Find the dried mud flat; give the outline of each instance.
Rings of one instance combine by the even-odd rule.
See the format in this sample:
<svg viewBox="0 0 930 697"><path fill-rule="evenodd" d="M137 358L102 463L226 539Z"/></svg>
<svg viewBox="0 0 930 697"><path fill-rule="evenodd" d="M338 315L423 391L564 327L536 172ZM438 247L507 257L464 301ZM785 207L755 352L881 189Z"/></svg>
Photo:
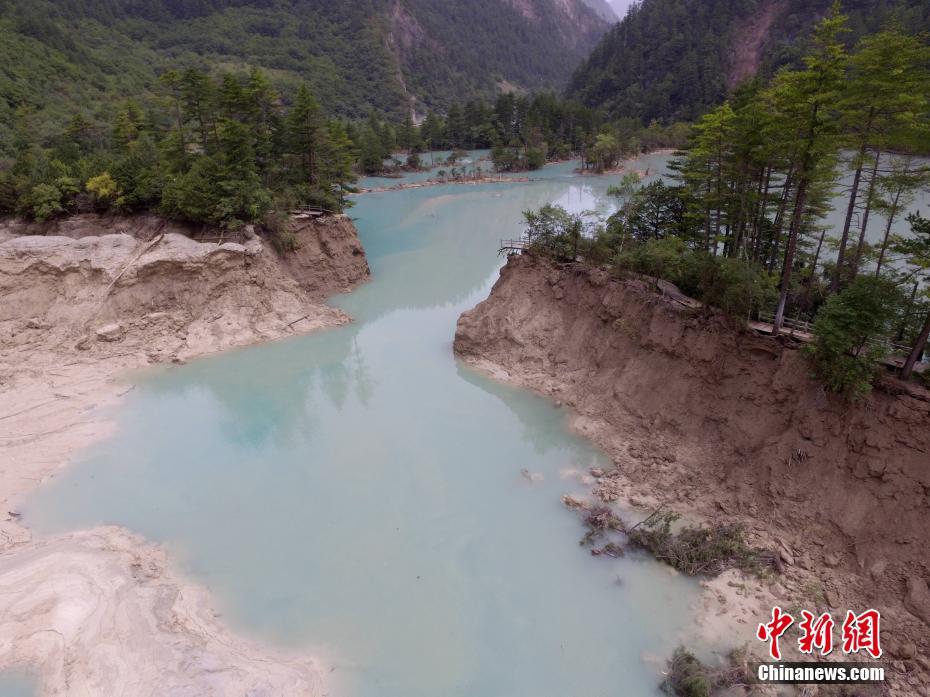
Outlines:
<svg viewBox="0 0 930 697"><path fill-rule="evenodd" d="M125 381L125 371L157 363L178 362L229 348L344 324L350 318L321 301L326 295L346 289L368 277L368 264L351 222L343 216L292 224L300 248L285 264L252 234L240 243L202 243L154 218L120 220L83 216L44 230L11 222L0 224L0 491L0 668L27 667L38 674L42 694L97 695L323 695L325 669L311 657L289 656L257 647L231 633L214 615L204 590L175 577L161 549L114 526L36 540L18 520L17 500L68 463L77 450L110 433L113 427L105 411L133 386Z"/></svg>
<svg viewBox="0 0 930 697"><path fill-rule="evenodd" d="M613 456L615 467L596 480L592 495L606 502L622 501L646 514L661 504L694 521L743 523L753 543L779 552L785 572L763 582L732 571L706 582L698 632L712 643L729 636L733 643L763 649L755 638L756 625L770 616L772 605L832 612L841 622L846 610L881 609L884 662L892 671L888 683L893 694L930 695L930 551L930 392L889 379L861 404L851 406L827 392L812 378L805 358L788 344L732 327L722 317L708 316L658 294L641 282L612 280L606 272L524 256L511 256L489 298L459 318L454 349L464 360L496 378L535 390L569 407L573 427Z"/></svg>

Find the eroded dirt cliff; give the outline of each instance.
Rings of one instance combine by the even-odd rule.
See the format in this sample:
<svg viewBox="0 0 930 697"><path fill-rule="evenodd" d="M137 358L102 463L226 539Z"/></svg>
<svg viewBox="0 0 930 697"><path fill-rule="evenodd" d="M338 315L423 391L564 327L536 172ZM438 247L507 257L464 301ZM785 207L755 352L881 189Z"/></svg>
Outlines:
<svg viewBox="0 0 930 697"><path fill-rule="evenodd" d="M599 484L604 499L626 498L648 510L658 502L698 518L742 520L756 536L780 552L788 567L774 589L786 607L818 604L837 612L871 606L882 609L885 644L900 673L896 683L900 691L930 684L930 592L930 400L926 391L889 385L853 406L828 393L812 378L805 356L792 345L732 327L722 318L688 308L639 281L618 281L603 271L553 263L527 255L511 257L488 299L459 318L454 350L466 360L507 380L539 390L575 409L575 426L614 456L617 470ZM746 624L747 641L756 626Z"/></svg>
<svg viewBox="0 0 930 697"><path fill-rule="evenodd" d="M282 259L256 235L247 233L239 242L201 242L186 235L183 227L148 217L120 220L106 219L74 219L49 226L48 235L14 234L34 231L29 227L5 226L13 232L0 248L0 356L20 364L45 348L61 352L71 349L102 354L139 350L151 361L196 355L347 321L343 313L320 303L326 295L346 290L368 277L367 261L351 222L342 216L292 224L299 248Z"/></svg>

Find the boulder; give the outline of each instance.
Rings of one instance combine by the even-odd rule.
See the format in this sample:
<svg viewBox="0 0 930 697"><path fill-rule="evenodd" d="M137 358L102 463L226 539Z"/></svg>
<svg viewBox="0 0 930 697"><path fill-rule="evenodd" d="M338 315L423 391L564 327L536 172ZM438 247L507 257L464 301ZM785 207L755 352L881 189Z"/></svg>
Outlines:
<svg viewBox="0 0 930 697"><path fill-rule="evenodd" d="M917 576L911 576L907 581L907 592L904 601L905 608L916 617L920 619L930 627L930 591L925 580Z"/></svg>
<svg viewBox="0 0 930 697"><path fill-rule="evenodd" d="M111 323L99 327L96 331L96 336L98 341L114 342L120 340L124 334L124 330L121 324L117 323Z"/></svg>

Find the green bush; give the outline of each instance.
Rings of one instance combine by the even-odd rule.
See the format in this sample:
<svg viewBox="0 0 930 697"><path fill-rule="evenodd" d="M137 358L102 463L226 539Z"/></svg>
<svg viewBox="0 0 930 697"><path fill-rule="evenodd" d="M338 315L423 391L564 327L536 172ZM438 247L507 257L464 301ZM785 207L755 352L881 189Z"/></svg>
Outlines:
<svg viewBox="0 0 930 697"><path fill-rule="evenodd" d="M526 168L529 170L538 170L545 166L546 162L546 153L544 149L538 148L528 148L526 152Z"/></svg>
<svg viewBox="0 0 930 697"><path fill-rule="evenodd" d="M738 259L711 256L702 251L689 249L684 240L674 235L660 239L652 239L629 248L617 258L620 267L656 278L656 285L659 277L675 284L683 293L736 318L746 320L753 313L771 306L777 296L774 279L763 270ZM606 244L610 243L611 226L608 226Z"/></svg>
<svg viewBox="0 0 930 697"><path fill-rule="evenodd" d="M676 697L710 697L712 686L712 680L706 666L689 651L682 647L678 647L669 661L667 676L660 688L667 694Z"/></svg>
<svg viewBox="0 0 930 697"><path fill-rule="evenodd" d="M887 352L887 338L903 302L900 291L894 283L886 279L860 275L842 292L829 298L816 317L813 328L814 341L807 349L818 375L831 390L842 394L851 400L860 398L869 392L880 368L879 361Z"/></svg>
<svg viewBox="0 0 930 697"><path fill-rule="evenodd" d="M59 188L52 184L37 184L32 189L24 202L37 222L43 222L66 211L62 204L63 194Z"/></svg>

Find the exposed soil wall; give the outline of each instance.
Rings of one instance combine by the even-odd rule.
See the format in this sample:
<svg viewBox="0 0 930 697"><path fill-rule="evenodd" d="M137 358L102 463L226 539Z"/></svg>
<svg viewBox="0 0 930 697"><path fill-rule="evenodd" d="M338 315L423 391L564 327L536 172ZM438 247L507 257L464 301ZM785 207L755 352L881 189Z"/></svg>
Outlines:
<svg viewBox="0 0 930 697"><path fill-rule="evenodd" d="M349 290L357 284L367 279L370 273L366 257L355 227L347 216L342 215L310 220L294 220L289 227L297 238L298 247L296 251L283 257L284 268L298 281L301 288L313 297L322 298L333 293Z"/></svg>
<svg viewBox="0 0 930 697"><path fill-rule="evenodd" d="M151 361L188 357L346 321L344 314L319 302L329 294L344 291L368 277L368 264L354 228L348 218L341 216L292 223L299 248L282 259L253 233L247 231L240 242L197 242L185 226L150 216L118 219L81 216L45 226L46 235L24 234L42 231L29 224L7 223L8 238L0 246L0 359L15 354L30 363L46 349L59 353L72 350L104 355L138 349Z"/></svg>
<svg viewBox="0 0 930 697"><path fill-rule="evenodd" d="M794 605L818 602L837 611L875 606L883 611L885 647L902 661L899 687L930 684L930 591L930 394L916 387L896 396L879 389L860 404L850 405L821 389L801 352L776 340L733 328L722 318L702 315L658 294L641 282L615 280L602 271L554 263L527 255L510 257L488 299L459 318L454 347L459 356L508 380L549 394L576 410L576 426L614 456L618 471L600 489L608 500L620 495L645 505L663 500L682 512L709 519L741 519L789 563L781 590ZM887 390L900 392L905 386L890 384Z"/></svg>

